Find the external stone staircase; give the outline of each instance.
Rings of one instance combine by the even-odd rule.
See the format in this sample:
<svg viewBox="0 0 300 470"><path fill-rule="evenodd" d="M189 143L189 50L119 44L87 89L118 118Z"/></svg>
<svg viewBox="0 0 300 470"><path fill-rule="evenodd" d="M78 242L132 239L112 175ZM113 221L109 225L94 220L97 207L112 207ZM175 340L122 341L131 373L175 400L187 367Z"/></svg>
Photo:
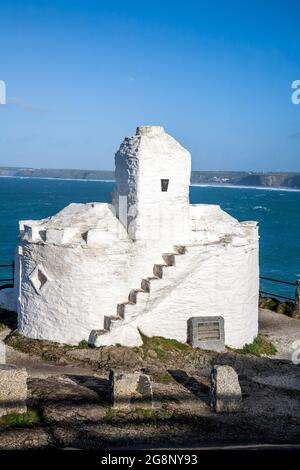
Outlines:
<svg viewBox="0 0 300 470"><path fill-rule="evenodd" d="M89 344L96 346L102 346L110 344L110 334L121 327L129 323L137 317L141 313L148 303L151 294L159 289L159 280L164 277L164 270L176 266L176 258L185 254L186 250L186 247L181 245L175 245L173 253L166 253L162 254L163 264L154 264L153 269L153 276L142 279L140 288L134 289L131 290L128 296L128 300L117 305L116 315L104 316L104 328L100 330L92 330L89 339Z"/></svg>

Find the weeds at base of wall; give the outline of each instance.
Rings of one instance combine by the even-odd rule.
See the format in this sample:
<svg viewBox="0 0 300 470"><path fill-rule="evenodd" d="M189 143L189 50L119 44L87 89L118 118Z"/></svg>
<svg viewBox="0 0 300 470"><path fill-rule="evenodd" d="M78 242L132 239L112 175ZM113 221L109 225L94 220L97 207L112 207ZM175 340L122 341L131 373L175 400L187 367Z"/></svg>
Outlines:
<svg viewBox="0 0 300 470"><path fill-rule="evenodd" d="M254 340L251 344L246 344L243 348L237 349L231 348L227 348L231 351L241 354L247 354L254 355L258 357L263 356L269 356L274 355L278 352L277 351L276 347L264 336L259 334Z"/></svg>

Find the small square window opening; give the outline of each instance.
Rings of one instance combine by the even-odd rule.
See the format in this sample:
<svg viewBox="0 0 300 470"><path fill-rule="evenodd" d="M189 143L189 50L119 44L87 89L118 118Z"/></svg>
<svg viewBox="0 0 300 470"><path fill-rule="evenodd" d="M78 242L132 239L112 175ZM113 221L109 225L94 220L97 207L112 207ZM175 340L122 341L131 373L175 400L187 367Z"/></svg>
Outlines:
<svg viewBox="0 0 300 470"><path fill-rule="evenodd" d="M169 183L169 179L161 179L161 191L163 192L167 192L168 190Z"/></svg>

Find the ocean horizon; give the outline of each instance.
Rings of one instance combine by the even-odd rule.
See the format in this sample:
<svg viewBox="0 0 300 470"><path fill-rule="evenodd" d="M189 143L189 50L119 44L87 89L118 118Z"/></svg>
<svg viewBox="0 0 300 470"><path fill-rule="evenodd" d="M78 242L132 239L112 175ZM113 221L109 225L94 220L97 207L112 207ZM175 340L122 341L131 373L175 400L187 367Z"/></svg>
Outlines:
<svg viewBox="0 0 300 470"><path fill-rule="evenodd" d="M277 187L259 186L252 186L240 185L217 183L191 183L190 186L209 187L235 188L240 189L258 189L274 191L283 191L296 192L300 192L300 188ZM57 180L67 181L98 182L110 182L114 183L116 179L104 179L82 178L71 178L51 177L37 176L33 177L29 176L18 176L0 175L0 178L19 179Z"/></svg>

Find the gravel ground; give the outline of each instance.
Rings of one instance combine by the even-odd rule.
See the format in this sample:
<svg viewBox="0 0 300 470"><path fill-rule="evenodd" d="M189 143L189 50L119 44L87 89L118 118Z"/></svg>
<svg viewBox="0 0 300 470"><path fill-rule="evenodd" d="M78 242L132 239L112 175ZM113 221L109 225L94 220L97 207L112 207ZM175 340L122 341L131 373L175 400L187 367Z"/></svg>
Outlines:
<svg viewBox="0 0 300 470"><path fill-rule="evenodd" d="M260 309L259 316L259 332L266 335L271 342L275 345L278 351L274 358L292 361L294 353L296 359L300 360L300 320L291 318L285 315L264 309ZM297 354L296 350L299 350L299 354Z"/></svg>
<svg viewBox="0 0 300 470"><path fill-rule="evenodd" d="M207 446L272 445L300 444L300 368L290 361L293 342L300 337L300 322L273 312L262 310L260 314L261 333L266 334L279 350L277 356L270 358L238 354L234 352L216 353L193 350L182 352L171 352L163 362L152 354L145 360L127 348L79 349L69 350L52 361L7 347L7 361L27 368L29 374L28 385L28 405L40 413L41 421L31 427L19 428L0 427L0 449L71 448L90 449L164 448L177 447L198 448ZM152 411L132 410L125 412L117 412L112 408L108 372L111 367L130 371L144 368L153 381L154 407ZM215 364L231 365L238 372L243 398L242 408L237 414L216 414L209 407L210 368ZM4 337L10 332L6 330L0 334Z"/></svg>

